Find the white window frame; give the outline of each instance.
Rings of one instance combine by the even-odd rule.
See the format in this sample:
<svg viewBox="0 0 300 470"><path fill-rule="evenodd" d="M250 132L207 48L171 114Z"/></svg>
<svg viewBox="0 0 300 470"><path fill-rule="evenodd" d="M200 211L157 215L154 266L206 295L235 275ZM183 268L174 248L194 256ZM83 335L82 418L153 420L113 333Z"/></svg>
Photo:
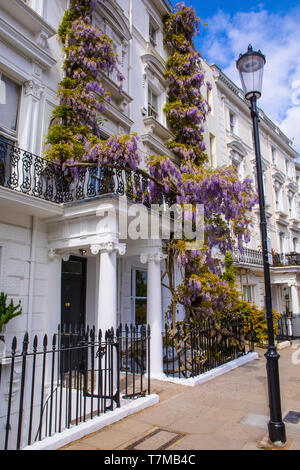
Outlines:
<svg viewBox="0 0 300 470"><path fill-rule="evenodd" d="M148 84L147 99L147 103L148 117L152 117L156 120L158 121L160 116L159 111L159 95L151 86L151 84ZM157 100L157 110L153 105L152 100L153 96L155 96ZM151 95L151 99L150 101L150 97Z"/></svg>
<svg viewBox="0 0 300 470"><path fill-rule="evenodd" d="M251 284L244 284L243 287L243 299L248 302L255 303L255 285Z"/></svg>
<svg viewBox="0 0 300 470"><path fill-rule="evenodd" d="M158 30L152 18L150 16L149 18L149 32L148 30L149 37L149 41L155 48L157 44L157 32Z"/></svg>
<svg viewBox="0 0 300 470"><path fill-rule="evenodd" d="M231 134L238 135L237 125L238 119L237 120L237 115L230 107L228 110L228 125L229 131ZM231 118L232 116L233 120Z"/></svg>
<svg viewBox="0 0 300 470"><path fill-rule="evenodd" d="M131 314L133 326L134 325L136 325L136 300L146 300L146 303L148 298L149 297L137 297L136 294L136 272L139 271L146 273L148 277L148 273L147 269L145 269L138 267L132 267L131 272L131 295L132 315ZM147 281L148 283L148 279L147 277ZM147 319L146 317L146 321L147 323Z"/></svg>
<svg viewBox="0 0 300 470"><path fill-rule="evenodd" d="M272 163L275 165L277 165L277 149L273 146L271 146L271 153Z"/></svg>
<svg viewBox="0 0 300 470"><path fill-rule="evenodd" d="M11 138L12 142L17 140L19 124L20 116L21 105L22 95L22 85L5 73L3 73L0 69L0 79L1 79L3 75L5 78L19 87L19 96L17 106L17 108L16 129L11 129L4 126L1 122L1 117L0 120L0 135L2 135L9 140Z"/></svg>

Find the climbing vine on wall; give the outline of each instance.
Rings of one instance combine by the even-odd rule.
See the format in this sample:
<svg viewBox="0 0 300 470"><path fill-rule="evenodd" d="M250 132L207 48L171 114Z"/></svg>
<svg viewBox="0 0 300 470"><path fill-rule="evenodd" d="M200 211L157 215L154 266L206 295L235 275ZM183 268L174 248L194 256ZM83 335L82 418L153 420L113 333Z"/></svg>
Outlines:
<svg viewBox="0 0 300 470"><path fill-rule="evenodd" d="M203 90L212 88L205 77L200 54L196 50L193 42L195 34L200 31L200 22L193 9L180 2L165 20L165 42L172 52L166 64L169 93L165 111L174 137L167 145L174 155L176 162L165 156L152 156L147 163L151 177L150 198L153 202L160 189L154 181L159 181L167 194L173 192L176 196L178 204L204 205L204 244L188 250L189 240L174 240L166 244L167 260L163 284L171 291L172 299L169 311L170 318L174 323L178 306L182 304L188 316L211 316L221 311L235 312L237 292L222 276L222 265L216 260L215 249L222 255L233 249L233 240L236 240L239 248L250 239L251 210L256 202L250 179L240 182L234 167L207 168L207 157L203 134L205 121L210 110L208 103L203 97ZM120 84L120 92L124 78L120 72L118 59L111 39L93 24L92 18L97 5L97 0L71 0L70 7L66 12L59 28L59 36L64 48L64 77L59 85L59 104L54 111L52 123L47 139L49 145L48 158L61 163L66 170L78 171L75 164L116 164L135 169L142 162L138 150L137 135L113 136L106 141L101 139L102 116L110 99L109 91L101 83L102 74L116 73ZM184 279L179 286L175 284L175 263L180 266ZM192 214L193 225L198 221L195 210Z"/></svg>
<svg viewBox="0 0 300 470"><path fill-rule="evenodd" d="M102 115L105 111L105 104L110 101L110 92L101 84L101 74L117 73L121 93L124 78L120 72L118 57L114 50L113 41L98 28L93 25L92 18L97 5L97 0L71 0L70 8L66 11L58 31L60 40L62 41L65 57L63 69L64 77L59 86L59 104L54 111L52 123L47 139L50 148L47 153L47 157L61 163L65 167L80 162L98 161L100 166L103 162L103 158L114 160L117 154L123 163L135 167L141 161L137 151L137 139L135 135L117 136L111 137L108 142L101 140Z"/></svg>
<svg viewBox="0 0 300 470"><path fill-rule="evenodd" d="M233 249L233 240L237 241L238 246L242 251L242 245L250 239L251 210L256 203L256 198L250 180L240 181L234 167L207 168L207 157L203 134L205 121L210 110L208 103L204 97L206 88L211 89L211 84L206 81L205 74L201 64L201 56L196 50L193 42L195 34L199 32L200 24L194 9L182 2L177 4L174 10L165 20L165 41L172 53L166 64L167 68L167 78L169 89L168 102L165 109L174 138L167 144L177 158L177 163L172 162L169 157L152 156L148 162L151 175L163 183L166 191L176 191L178 204L202 204L204 208L204 243L190 250L190 240L174 240L167 244L166 249L168 256L163 281L163 285L171 291L172 299L168 314L170 320L174 323L178 306L182 305L185 309L187 316L201 317L214 316L223 310L234 313L237 299L239 295L234 286L222 277L223 264L215 259L216 249L222 256ZM175 263L180 265L184 281L176 287L175 280ZM193 213L193 224L197 222L195 213Z"/></svg>

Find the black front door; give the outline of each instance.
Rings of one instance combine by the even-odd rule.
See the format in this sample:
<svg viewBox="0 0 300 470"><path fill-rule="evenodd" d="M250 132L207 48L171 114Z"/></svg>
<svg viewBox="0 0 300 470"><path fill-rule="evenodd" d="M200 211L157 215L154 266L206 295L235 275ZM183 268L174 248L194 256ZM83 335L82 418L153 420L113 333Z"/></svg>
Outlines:
<svg viewBox="0 0 300 470"><path fill-rule="evenodd" d="M74 257L71 257L69 261L62 263L62 291L61 322L62 328L66 328L67 333L71 328L73 332L76 328L78 331L81 327L85 327L85 313L86 291L86 259Z"/></svg>

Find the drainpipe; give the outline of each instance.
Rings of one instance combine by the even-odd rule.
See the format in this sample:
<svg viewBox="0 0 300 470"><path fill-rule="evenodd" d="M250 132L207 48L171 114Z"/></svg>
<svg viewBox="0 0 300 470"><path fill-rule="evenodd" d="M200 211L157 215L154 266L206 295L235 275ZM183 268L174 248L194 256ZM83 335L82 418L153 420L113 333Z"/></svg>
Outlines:
<svg viewBox="0 0 300 470"><path fill-rule="evenodd" d="M132 85L131 80L132 72L131 74L132 66L132 56L131 58L132 50L132 40L131 38L128 44L128 68L127 66L128 74L128 92L129 96L132 96ZM129 3L129 9L128 13L129 19L129 28L131 36L132 38L133 30L133 9L132 0L130 0ZM132 119L132 103L129 103L128 110L128 117Z"/></svg>
<svg viewBox="0 0 300 470"><path fill-rule="evenodd" d="M27 327L27 331L29 335L29 338L31 338L32 330L33 300L34 282L35 271L36 257L37 228L37 217L33 215L32 219L31 242L30 257L29 261L30 265L29 276L28 299L28 304Z"/></svg>

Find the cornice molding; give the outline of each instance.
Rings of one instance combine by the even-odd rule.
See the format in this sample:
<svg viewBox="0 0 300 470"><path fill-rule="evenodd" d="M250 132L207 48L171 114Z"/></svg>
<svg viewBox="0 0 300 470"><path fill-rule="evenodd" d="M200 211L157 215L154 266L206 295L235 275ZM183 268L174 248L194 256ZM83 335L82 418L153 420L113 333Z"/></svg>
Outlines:
<svg viewBox="0 0 300 470"><path fill-rule="evenodd" d="M6 0L0 0L0 7L7 12L18 22L27 28L28 31L35 36L40 34L46 34L48 38L54 36L57 32L55 28L51 26L48 22L26 3L22 0L9 0L9 2Z"/></svg>
<svg viewBox="0 0 300 470"><path fill-rule="evenodd" d="M0 37L4 39L4 41L12 46L23 55L28 58L36 62L40 65L43 70L48 70L55 66L56 60L35 43L22 34L21 32L16 30L13 26L7 23L4 19L0 18Z"/></svg>

